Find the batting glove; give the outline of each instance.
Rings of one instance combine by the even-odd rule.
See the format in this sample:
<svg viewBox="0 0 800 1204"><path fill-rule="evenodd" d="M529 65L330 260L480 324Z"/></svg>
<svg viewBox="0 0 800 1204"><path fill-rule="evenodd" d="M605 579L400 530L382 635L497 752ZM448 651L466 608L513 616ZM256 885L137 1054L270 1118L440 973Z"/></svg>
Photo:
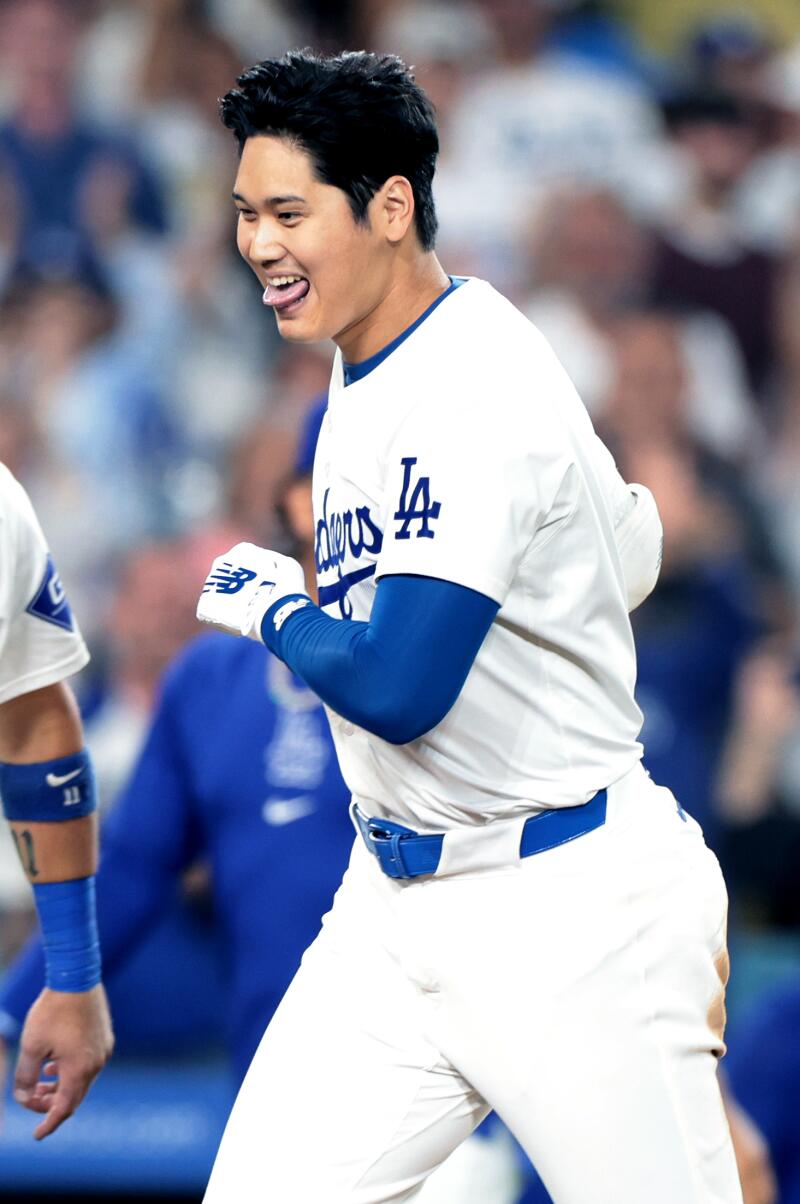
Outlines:
<svg viewBox="0 0 800 1204"><path fill-rule="evenodd" d="M306 591L303 569L297 561L279 553L264 549L250 543L240 543L214 560L198 601L197 618L227 632L244 636L263 643L261 627L266 612L274 607L271 617L272 624L278 632L288 615L312 603Z"/></svg>

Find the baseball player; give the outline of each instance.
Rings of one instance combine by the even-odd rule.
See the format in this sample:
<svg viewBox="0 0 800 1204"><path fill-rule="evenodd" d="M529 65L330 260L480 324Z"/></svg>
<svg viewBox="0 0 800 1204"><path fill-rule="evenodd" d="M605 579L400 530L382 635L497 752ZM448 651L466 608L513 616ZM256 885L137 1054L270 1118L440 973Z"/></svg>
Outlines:
<svg viewBox="0 0 800 1204"><path fill-rule="evenodd" d="M556 1204L731 1204L742 1200L715 1070L723 1045L726 891L698 825L642 771L630 609L653 587L660 558L660 523L649 493L624 485L563 369L539 333L484 281L448 277L436 258L432 182L438 143L431 106L399 60L359 52L328 59L294 53L251 69L224 100L221 114L242 148L235 188L239 250L256 273L283 337L300 342L333 337L338 349L313 473L319 606L312 603L297 561L244 543L215 560L198 604L201 620L266 643L327 705L357 833L351 862L333 905L263 1039L234 1106L207 1191L207 1204L265 1201L369 1204L413 1199L429 1174L493 1106L531 1156Z"/></svg>
<svg viewBox="0 0 800 1204"><path fill-rule="evenodd" d="M45 960L45 986L28 1012L23 1026L14 1081L14 1098L24 1106L45 1116L33 1132L38 1140L50 1134L74 1112L111 1053L113 1039L101 974L95 907L96 831L94 776L76 705L65 679L84 667L89 657L28 496L6 468L0 464L0 796L23 867L32 886L41 927Z"/></svg>

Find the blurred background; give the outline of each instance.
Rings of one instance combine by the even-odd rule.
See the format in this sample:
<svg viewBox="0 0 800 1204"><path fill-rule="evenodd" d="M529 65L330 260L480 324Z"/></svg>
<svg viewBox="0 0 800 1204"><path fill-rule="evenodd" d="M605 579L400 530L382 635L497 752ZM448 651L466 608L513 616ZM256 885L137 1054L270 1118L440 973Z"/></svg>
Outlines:
<svg viewBox="0 0 800 1204"><path fill-rule="evenodd" d="M302 497L287 505L287 473L299 480L308 467L308 415L327 384L332 347L283 347L234 246L234 143L216 120L217 101L243 67L294 46L388 50L410 62L438 108L442 147L436 194L441 226L438 253L448 272L486 277L515 301L553 343L625 477L653 488L665 526L664 571L655 593L635 616L647 766L701 822L726 871L731 897L728 1081L764 1135L784 1204L800 1201L800 120L800 7L795 0L758 0L732 5L698 0L444 0L434 3L393 0L0 0L0 457L28 487L94 657L77 687L109 817L141 753L165 669L197 633L193 604L210 557L240 538L292 550L302 544ZM34 1120L9 1102L0 1139L0 1196L11 1201L71 1192L82 1198L199 1198L235 1085L224 1041L232 964L218 925L221 890L207 870L214 852L201 840L175 869L175 891L138 932L111 987L120 1051L77 1116L40 1148L29 1139ZM35 927L28 889L3 831L0 843L0 966L9 967ZM302 770L323 736L296 722L282 755ZM271 761L257 790L265 797L277 780Z"/></svg>

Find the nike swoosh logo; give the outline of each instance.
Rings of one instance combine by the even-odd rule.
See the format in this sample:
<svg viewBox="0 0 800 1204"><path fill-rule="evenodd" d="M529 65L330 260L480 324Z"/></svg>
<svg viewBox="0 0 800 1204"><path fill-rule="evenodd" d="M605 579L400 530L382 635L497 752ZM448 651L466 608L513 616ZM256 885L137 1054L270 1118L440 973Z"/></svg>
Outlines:
<svg viewBox="0 0 800 1204"><path fill-rule="evenodd" d="M46 774L46 783L50 786L55 788L65 784L79 775L82 771L80 768L65 775L58 775L51 773Z"/></svg>
<svg viewBox="0 0 800 1204"><path fill-rule="evenodd" d="M316 804L311 797L303 795L287 798L270 798L264 804L262 810L262 816L266 823L272 826L282 826L295 822L312 814L316 811Z"/></svg>

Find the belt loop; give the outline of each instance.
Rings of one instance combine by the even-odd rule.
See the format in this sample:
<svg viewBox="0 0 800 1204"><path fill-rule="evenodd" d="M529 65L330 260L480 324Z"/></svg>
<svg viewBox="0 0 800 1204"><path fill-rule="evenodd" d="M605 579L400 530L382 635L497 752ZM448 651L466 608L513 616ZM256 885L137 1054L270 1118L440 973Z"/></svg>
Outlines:
<svg viewBox="0 0 800 1204"><path fill-rule="evenodd" d="M396 872L391 876L402 877L409 876L408 871L403 858L401 844L403 840L408 838L403 833L394 833L389 836L387 844L382 847L389 853L386 859Z"/></svg>

